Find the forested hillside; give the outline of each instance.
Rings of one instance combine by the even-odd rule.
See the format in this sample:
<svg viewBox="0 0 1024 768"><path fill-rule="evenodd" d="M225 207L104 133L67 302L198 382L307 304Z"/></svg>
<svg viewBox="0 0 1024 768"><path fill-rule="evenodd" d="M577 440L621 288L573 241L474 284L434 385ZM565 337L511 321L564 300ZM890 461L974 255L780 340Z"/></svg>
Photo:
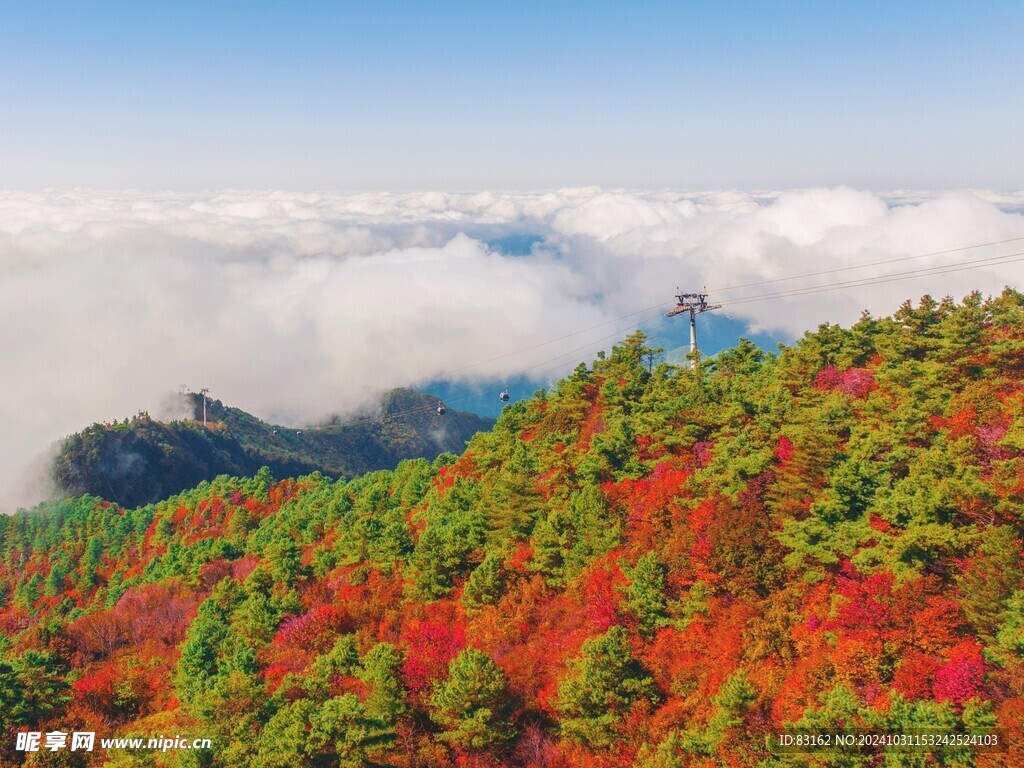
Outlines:
<svg viewBox="0 0 1024 768"><path fill-rule="evenodd" d="M433 458L444 452L461 452L469 438L478 431L489 429L494 420L450 408L442 420L436 413L437 398L408 389L395 389L384 394L372 413L343 420L338 417L316 428L299 429L269 424L244 411L211 399L206 406L208 425L202 425L203 397L195 392L187 395L191 418L163 423L144 414L112 424L96 424L64 440L51 468L54 485L63 496L89 494L130 507L158 501L221 475L252 476L265 465L278 477L295 477L317 471L333 477L349 477L395 466L405 458Z"/></svg>
<svg viewBox="0 0 1024 768"><path fill-rule="evenodd" d="M18 753L11 734L2 741L6 764L152 766L491 766L672 768L682 766L1024 765L1024 383L1024 295L1008 290L998 299L908 303L892 318L864 317L850 329L826 325L772 356L745 342L691 370L645 366L646 340L640 333L533 399L509 405L491 432L477 434L462 455L410 461L345 482L314 474L292 479L222 477L154 505L129 511L86 495L0 520L0 724L3 729L210 737L210 751ZM999 728L1003 750L945 749L873 760L819 752L775 756L765 738L788 727L835 732L905 732L925 725L949 731Z"/></svg>

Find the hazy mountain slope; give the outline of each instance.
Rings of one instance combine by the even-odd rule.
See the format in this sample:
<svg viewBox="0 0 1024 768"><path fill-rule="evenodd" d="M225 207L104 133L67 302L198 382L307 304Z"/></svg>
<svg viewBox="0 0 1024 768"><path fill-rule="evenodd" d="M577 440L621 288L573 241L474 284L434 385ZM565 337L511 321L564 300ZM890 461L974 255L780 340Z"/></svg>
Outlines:
<svg viewBox="0 0 1024 768"><path fill-rule="evenodd" d="M337 482L316 474L292 480L221 478L153 506L127 511L88 496L54 503L0 521L0 719L3 759L18 765L12 731L56 729L212 738L211 751L132 754L131 766L524 766L536 767L880 766L880 759L805 752L779 759L770 746L786 728L821 733L991 732L998 726L1001 751L956 747L886 758L885 765L1020 766L1024 760L1024 295L1009 291L995 300L908 304L892 318L865 318L850 329L824 325L773 357L744 341L693 371L662 365L648 373L639 334L532 400L511 404L491 431L477 434L461 456L403 462L397 469ZM77 758L96 766L117 754Z"/></svg>
<svg viewBox="0 0 1024 768"><path fill-rule="evenodd" d="M405 458L433 458L443 452L461 452L472 434L490 427L494 421L450 408L443 418L435 413L437 397L403 389L386 392L373 414L303 430L268 424L237 408L225 407L218 399L207 402L208 427L201 426L202 396L190 394L195 419L163 423L143 415L112 425L96 424L66 439L53 464L52 476L61 494L74 496L88 493L129 507L153 502L223 474L242 476L255 474L261 466L269 466L276 476L296 476L317 470L336 478L395 466Z"/></svg>

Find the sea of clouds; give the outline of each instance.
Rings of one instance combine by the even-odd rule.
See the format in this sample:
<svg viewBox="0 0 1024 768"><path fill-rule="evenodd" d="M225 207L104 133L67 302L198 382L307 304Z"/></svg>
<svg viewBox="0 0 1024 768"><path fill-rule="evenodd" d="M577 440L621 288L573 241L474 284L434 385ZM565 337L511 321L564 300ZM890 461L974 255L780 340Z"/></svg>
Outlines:
<svg viewBox="0 0 1024 768"><path fill-rule="evenodd" d="M863 309L888 315L907 297L999 291L1006 285L1021 286L1024 263L1011 263L869 287L728 306L729 299L1024 250L1024 242L766 286L722 291L731 286L1024 236L1024 195L973 191L880 194L840 187L776 192L649 192L570 189L539 193L480 193L356 194L229 191L191 195L92 191L0 192L0 511L33 501L46 491L37 484L55 440L91 423L158 409L166 394L184 383L269 419L295 423L362 405L382 388L455 378L501 381L520 372L556 376L594 353L606 337L652 315L634 312L671 301L677 285L688 291L707 286L729 314L756 329L796 335L823 322L852 323ZM502 247L516 237L537 240L526 254ZM591 331L545 344L585 327Z"/></svg>

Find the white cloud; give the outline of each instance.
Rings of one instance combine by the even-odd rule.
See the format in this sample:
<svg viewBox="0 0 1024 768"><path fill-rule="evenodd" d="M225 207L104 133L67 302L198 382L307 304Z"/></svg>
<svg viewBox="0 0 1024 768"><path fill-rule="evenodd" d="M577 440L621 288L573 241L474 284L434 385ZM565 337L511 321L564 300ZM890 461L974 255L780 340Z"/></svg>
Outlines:
<svg viewBox="0 0 1024 768"><path fill-rule="evenodd" d="M557 361L556 356L630 325L635 318L546 346L541 343L671 299L676 285L717 288L1024 235L1024 195L968 191L935 196L909 192L880 195L843 188L764 192L627 192L585 188L543 193L304 194L230 191L201 195L90 192L0 193L0 343L5 363L0 386L0 509L29 499L18 491L29 465L59 437L93 422L158 408L164 394L184 382L269 418L301 419L355 406L375 390L450 375L500 380L524 368L573 367L572 355ZM876 314L891 313L903 298L925 293L962 295L974 287L990 293L1020 281L1021 264L1007 265L860 289L733 306L729 311L756 326L795 334L824 321L851 322L865 306ZM502 256L484 243L507 234L537 234L545 239L529 256ZM1024 248L1024 243L866 270L878 274ZM813 284L796 281L717 294L722 300ZM818 282L862 276L854 271Z"/></svg>

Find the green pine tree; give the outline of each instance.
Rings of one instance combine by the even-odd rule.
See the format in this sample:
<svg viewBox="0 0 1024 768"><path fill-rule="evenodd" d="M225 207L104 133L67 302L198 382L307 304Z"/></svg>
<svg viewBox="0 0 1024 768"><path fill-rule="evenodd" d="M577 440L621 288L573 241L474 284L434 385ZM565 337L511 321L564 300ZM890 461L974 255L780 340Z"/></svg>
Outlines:
<svg viewBox="0 0 1024 768"><path fill-rule="evenodd" d="M454 745L469 748L482 748L502 743L510 739L514 732L509 716L511 707L505 675L488 655L469 647L450 662L447 679L437 685L430 701L434 709L430 717L445 729L439 738Z"/></svg>
<svg viewBox="0 0 1024 768"><path fill-rule="evenodd" d="M656 701L658 697L651 676L633 656L625 627L613 626L605 634L591 638L584 643L581 656L569 662L569 673L560 687L557 706L561 713L561 730L565 735L591 747L607 747L616 740L615 729L633 704L641 700Z"/></svg>

